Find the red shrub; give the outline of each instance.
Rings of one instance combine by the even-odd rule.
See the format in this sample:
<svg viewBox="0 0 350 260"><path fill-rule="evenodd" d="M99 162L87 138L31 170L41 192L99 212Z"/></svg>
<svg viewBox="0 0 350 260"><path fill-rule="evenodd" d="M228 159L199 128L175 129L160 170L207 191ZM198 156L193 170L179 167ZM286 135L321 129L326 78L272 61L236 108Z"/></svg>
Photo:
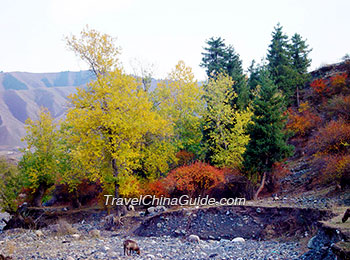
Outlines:
<svg viewBox="0 0 350 260"><path fill-rule="evenodd" d="M330 89L327 85L325 80L323 79L315 79L310 85L317 94L320 95L328 94L330 93Z"/></svg>
<svg viewBox="0 0 350 260"><path fill-rule="evenodd" d="M177 168L170 172L165 181L175 185L174 193L179 192L188 195L192 197L200 195L203 195L204 192L214 187L218 184L224 181L224 174L223 170L221 170L202 162L196 162L188 166L184 166Z"/></svg>
<svg viewBox="0 0 350 260"><path fill-rule="evenodd" d="M155 195L156 197L165 196L169 196L169 191L168 189L174 184L170 184L165 178L161 179L160 179L149 182L144 185L143 184L143 188L142 193L145 195Z"/></svg>
<svg viewBox="0 0 350 260"><path fill-rule="evenodd" d="M194 158L194 154L185 150L180 150L176 155L176 156L178 159L178 164L179 166L186 165L191 164L189 163L193 162Z"/></svg>

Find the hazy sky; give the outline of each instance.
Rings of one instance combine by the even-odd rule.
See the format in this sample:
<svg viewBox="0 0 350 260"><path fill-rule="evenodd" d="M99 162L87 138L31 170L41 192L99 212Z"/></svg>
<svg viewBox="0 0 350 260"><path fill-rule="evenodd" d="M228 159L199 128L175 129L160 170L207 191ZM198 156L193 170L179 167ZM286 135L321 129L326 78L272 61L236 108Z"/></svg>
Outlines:
<svg viewBox="0 0 350 260"><path fill-rule="evenodd" d="M245 69L253 59L260 60L266 53L274 26L279 22L290 37L296 32L302 35L313 49L311 56L313 60L312 69L322 64L338 62L346 53L350 53L350 36L349 32L350 20L350 0L322 0L255 0L226 1L222 0L211 1L201 0L83 0L0 0L0 30L1 34L0 51L0 71L51 72L69 70L82 70L88 67L65 47L64 36L79 33L87 23L90 27L117 37L117 43L122 49L121 60L127 72L132 72L130 62L136 58L145 62L156 64L155 77L165 77L174 67L178 60L183 60L192 67L197 79L205 79L205 72L199 65L205 40L213 36L220 36L225 39L227 44L232 44L241 57Z"/></svg>

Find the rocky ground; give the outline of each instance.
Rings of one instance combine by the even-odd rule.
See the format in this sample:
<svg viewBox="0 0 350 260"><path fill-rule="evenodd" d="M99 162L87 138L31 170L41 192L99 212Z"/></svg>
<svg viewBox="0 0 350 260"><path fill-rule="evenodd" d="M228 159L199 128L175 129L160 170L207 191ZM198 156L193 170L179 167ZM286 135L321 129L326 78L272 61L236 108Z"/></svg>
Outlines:
<svg viewBox="0 0 350 260"><path fill-rule="evenodd" d="M0 234L1 253L5 255L10 255L15 259L56 259L134 259L231 259L297 259L301 254L301 248L299 244L294 242L281 243L272 241L262 241L248 240L244 242L234 242L230 240L201 240L199 244L187 241L184 239L165 236L161 237L136 237L134 236L128 237L138 242L141 249L141 256L135 255L128 257L123 255L122 241L126 238L122 236L115 236L115 232L109 231L88 231L93 227L88 224L74 224L72 228L77 233L66 235L58 234L54 227L49 228L38 231L25 230L19 229L5 231Z"/></svg>

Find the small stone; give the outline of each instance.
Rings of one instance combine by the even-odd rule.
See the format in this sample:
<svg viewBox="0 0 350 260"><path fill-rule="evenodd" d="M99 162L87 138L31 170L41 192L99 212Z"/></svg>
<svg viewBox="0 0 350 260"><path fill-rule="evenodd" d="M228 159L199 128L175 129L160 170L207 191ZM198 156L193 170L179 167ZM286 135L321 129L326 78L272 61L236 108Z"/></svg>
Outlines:
<svg viewBox="0 0 350 260"><path fill-rule="evenodd" d="M161 228L162 226L162 224L161 223L157 223L157 228Z"/></svg>
<svg viewBox="0 0 350 260"><path fill-rule="evenodd" d="M80 235L78 234L73 234L72 237L76 239L79 239L80 237Z"/></svg>
<svg viewBox="0 0 350 260"><path fill-rule="evenodd" d="M89 234L91 237L100 238L100 231L96 229L93 229L89 231Z"/></svg>
<svg viewBox="0 0 350 260"><path fill-rule="evenodd" d="M35 233L37 237L42 237L43 235L43 234L41 230L36 230Z"/></svg>
<svg viewBox="0 0 350 260"><path fill-rule="evenodd" d="M257 208L256 211L257 213L261 213L261 209L259 208Z"/></svg>
<svg viewBox="0 0 350 260"><path fill-rule="evenodd" d="M233 239L232 242L240 243L244 243L245 241L245 239L241 237L237 237Z"/></svg>
<svg viewBox="0 0 350 260"><path fill-rule="evenodd" d="M318 237L314 236L309 240L307 245L309 249L317 249L317 238Z"/></svg>
<svg viewBox="0 0 350 260"><path fill-rule="evenodd" d="M151 254L147 254L146 257L148 259L155 259L155 256Z"/></svg>
<svg viewBox="0 0 350 260"><path fill-rule="evenodd" d="M193 234L188 237L188 241L192 243L198 243L199 245L200 240L199 236Z"/></svg>

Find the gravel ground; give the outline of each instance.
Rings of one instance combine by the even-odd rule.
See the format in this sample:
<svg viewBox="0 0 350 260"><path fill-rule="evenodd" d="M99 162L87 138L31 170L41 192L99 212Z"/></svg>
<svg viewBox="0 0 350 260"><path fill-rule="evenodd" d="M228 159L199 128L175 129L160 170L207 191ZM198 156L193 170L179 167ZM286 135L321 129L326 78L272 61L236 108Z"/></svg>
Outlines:
<svg viewBox="0 0 350 260"><path fill-rule="evenodd" d="M301 254L301 249L298 243L282 243L271 241L260 241L248 240L244 242L235 242L228 240L223 240L219 241L213 240L201 240L199 244L189 242L180 238L162 237L127 237L136 241L141 249L141 256L133 255L133 257L128 257L123 255L122 243L125 238L114 236L114 232L102 231L99 236L88 233L84 226L79 224L80 226L73 225L80 232L70 235L58 235L49 229L45 229L40 231L35 231L18 229L6 231L0 234L0 244L1 252L5 255L10 255L15 259L56 259L121 259L174 259L178 260L207 259L245 259L249 260L256 259L297 259Z"/></svg>

